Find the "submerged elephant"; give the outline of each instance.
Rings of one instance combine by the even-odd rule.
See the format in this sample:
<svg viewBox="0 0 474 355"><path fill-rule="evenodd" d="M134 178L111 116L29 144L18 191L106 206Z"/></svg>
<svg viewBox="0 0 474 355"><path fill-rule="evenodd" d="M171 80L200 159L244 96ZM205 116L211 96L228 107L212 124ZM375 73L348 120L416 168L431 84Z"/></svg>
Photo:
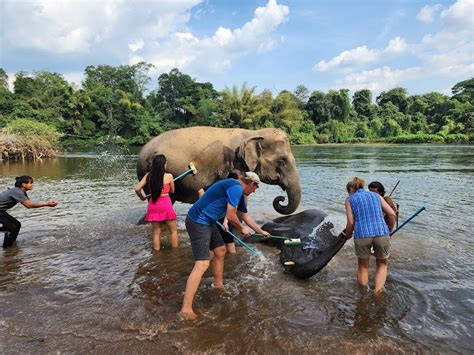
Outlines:
<svg viewBox="0 0 474 355"><path fill-rule="evenodd" d="M231 129L208 127L189 127L166 132L150 140L141 150L137 166L137 173L139 180L149 171L152 159L157 154L164 154L167 159L167 170L175 176L187 170L190 162L194 164L198 173L194 175L188 175L176 182L176 191L173 196L175 200L188 203L194 203L198 198L197 191L201 188L206 188L215 182L226 177L232 169L239 169L243 171L253 171L258 174L262 182L273 185L278 185L287 192L288 200L287 206L280 203L286 198L278 195L272 203L276 211L282 214L292 214L300 204L301 196L300 180L288 138L282 130L271 128L257 130Z"/></svg>
<svg viewBox="0 0 474 355"><path fill-rule="evenodd" d="M286 245L281 241L265 241L281 248L280 260L287 270L300 279L306 279L316 274L325 267L330 260L336 255L346 242L346 238L341 234L337 236L333 235L332 231L334 227L333 223L327 219L327 214L322 211L314 209L309 209L296 214L277 218L261 227L273 235L301 239L301 246L296 246ZM245 239L250 242L262 239L252 239Z"/></svg>

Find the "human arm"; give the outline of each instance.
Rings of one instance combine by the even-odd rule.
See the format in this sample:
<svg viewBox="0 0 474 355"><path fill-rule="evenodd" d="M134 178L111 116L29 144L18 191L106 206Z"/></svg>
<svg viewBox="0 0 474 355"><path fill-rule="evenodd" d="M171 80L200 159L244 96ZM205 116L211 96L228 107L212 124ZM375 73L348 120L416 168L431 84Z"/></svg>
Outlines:
<svg viewBox="0 0 474 355"><path fill-rule="evenodd" d="M240 213L241 218L247 225L248 226L256 232L256 233L264 235L266 237L267 237L271 234L260 228L253 218L249 213Z"/></svg>
<svg viewBox="0 0 474 355"><path fill-rule="evenodd" d="M393 210L396 214L397 210L397 209L394 202L393 201L391 197L387 196L383 197L383 198L387 203Z"/></svg>
<svg viewBox="0 0 474 355"><path fill-rule="evenodd" d="M396 215L395 211L391 208L389 204L383 199L385 198L380 197L380 198L382 209L386 214L387 220L387 225L390 231L392 231L392 230L395 225L396 218L395 220Z"/></svg>
<svg viewBox="0 0 474 355"><path fill-rule="evenodd" d="M174 193L175 191L175 186L174 179L172 174L167 174L170 176L168 176L170 183L169 181L170 187L170 193Z"/></svg>
<svg viewBox="0 0 474 355"><path fill-rule="evenodd" d="M238 217L237 212L237 208L231 205L232 204L227 204L226 216L225 217L227 220L240 230L243 235L247 237L251 235L252 231L247 227L241 223Z"/></svg>
<svg viewBox="0 0 474 355"><path fill-rule="evenodd" d="M29 209L32 208L50 207L54 207L57 206L58 202L54 201L42 202L34 202L28 199L21 202L24 207Z"/></svg>
<svg viewBox="0 0 474 355"><path fill-rule="evenodd" d="M202 188L201 188L198 190L198 195L200 199L204 194L205 192L206 191Z"/></svg>
<svg viewBox="0 0 474 355"><path fill-rule="evenodd" d="M140 181L136 186L135 189L135 191L137 195L142 201L146 200L146 196L142 193L142 190L145 186L147 182L148 172Z"/></svg>
<svg viewBox="0 0 474 355"><path fill-rule="evenodd" d="M346 223L346 227L343 232L343 233L346 238L346 239L350 239L352 236L355 222L351 206L348 198L345 200L346 218L347 222Z"/></svg>

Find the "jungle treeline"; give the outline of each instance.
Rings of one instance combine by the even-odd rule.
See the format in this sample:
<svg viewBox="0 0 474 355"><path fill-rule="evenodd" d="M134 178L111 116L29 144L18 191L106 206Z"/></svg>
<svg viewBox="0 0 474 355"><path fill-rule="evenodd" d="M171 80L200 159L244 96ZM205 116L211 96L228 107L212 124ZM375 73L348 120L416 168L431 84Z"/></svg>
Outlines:
<svg viewBox="0 0 474 355"><path fill-rule="evenodd" d="M275 127L285 130L293 144L379 142L410 143L466 143L472 141L474 114L474 77L453 85L451 96L435 92L410 96L405 88L398 87L380 93L374 101L371 90L358 90L351 95L348 89L310 92L305 86L299 85L293 90L284 90L275 95L269 90L257 91L256 87L246 84L218 91L211 82L199 82L177 69L160 75L154 84L149 75L152 65L142 62L134 65L111 66L103 65L86 67L81 88L69 83L61 74L45 71L16 73L12 91L8 86L8 77L4 69L0 69L0 143L5 151L5 144L23 138L23 144L33 134L37 140L79 144L95 144L107 141L139 146L164 131L182 127L201 125L218 127L256 129Z"/></svg>

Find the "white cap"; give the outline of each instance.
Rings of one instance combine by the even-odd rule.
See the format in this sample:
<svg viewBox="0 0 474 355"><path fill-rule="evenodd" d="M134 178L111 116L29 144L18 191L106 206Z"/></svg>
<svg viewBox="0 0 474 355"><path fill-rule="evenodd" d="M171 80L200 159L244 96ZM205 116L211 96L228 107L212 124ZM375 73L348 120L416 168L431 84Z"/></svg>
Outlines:
<svg viewBox="0 0 474 355"><path fill-rule="evenodd" d="M246 183L248 184L253 182L259 184L261 183L261 181L259 177L256 173L252 172L245 172L242 176L242 180Z"/></svg>

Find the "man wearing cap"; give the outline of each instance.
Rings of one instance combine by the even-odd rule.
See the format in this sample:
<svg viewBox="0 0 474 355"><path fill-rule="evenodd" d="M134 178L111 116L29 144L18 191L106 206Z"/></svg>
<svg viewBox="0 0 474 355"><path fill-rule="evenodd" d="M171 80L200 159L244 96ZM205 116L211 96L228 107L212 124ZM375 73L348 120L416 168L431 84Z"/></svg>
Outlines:
<svg viewBox="0 0 474 355"><path fill-rule="evenodd" d="M211 263L214 278L214 286L218 289L223 289L223 281L224 259L226 251L225 244L215 222L224 217L241 231L244 236L249 236L253 233L248 227L263 235L269 235L267 231L262 230L248 212L245 204L244 197L254 193L259 186L260 180L257 174L253 172L247 172L237 179L227 179L219 181L212 185L196 203L192 206L187 215L186 222L186 228L190 237L192 250L195 263L187 281L181 312L183 316L189 319L198 318L192 308L193 300L203 276ZM209 250L213 250L214 256L211 262L209 261ZM243 225L238 218L237 209L240 213L240 217L247 226Z"/></svg>

